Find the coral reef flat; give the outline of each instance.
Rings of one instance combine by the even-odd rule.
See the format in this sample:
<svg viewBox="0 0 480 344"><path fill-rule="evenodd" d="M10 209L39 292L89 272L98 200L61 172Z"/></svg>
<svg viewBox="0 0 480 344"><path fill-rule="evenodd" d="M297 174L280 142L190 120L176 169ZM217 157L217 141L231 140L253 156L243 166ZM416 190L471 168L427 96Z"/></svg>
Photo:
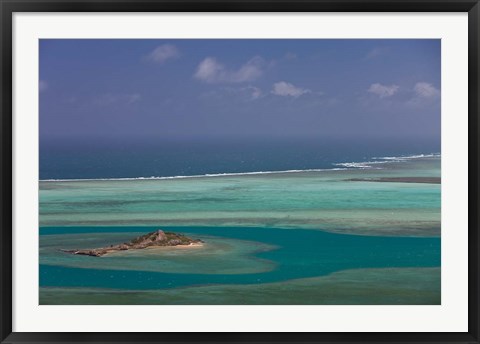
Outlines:
<svg viewBox="0 0 480 344"><path fill-rule="evenodd" d="M313 229L364 235L440 236L440 185L428 183L351 182L347 179L412 178L440 178L440 157L407 160L399 163L374 164L375 168L254 174L226 175L165 179L94 180L62 181L40 181L40 226L239 226Z"/></svg>

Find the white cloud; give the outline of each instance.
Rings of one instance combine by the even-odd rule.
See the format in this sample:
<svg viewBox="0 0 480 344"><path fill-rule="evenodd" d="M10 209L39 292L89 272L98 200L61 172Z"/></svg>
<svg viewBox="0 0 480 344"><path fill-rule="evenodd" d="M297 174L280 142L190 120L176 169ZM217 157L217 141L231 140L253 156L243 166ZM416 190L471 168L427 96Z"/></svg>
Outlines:
<svg viewBox="0 0 480 344"><path fill-rule="evenodd" d="M48 85L46 81L42 80L40 80L39 83L39 91L42 92L47 90L48 89Z"/></svg>
<svg viewBox="0 0 480 344"><path fill-rule="evenodd" d="M440 90L436 88L431 84L426 82L417 82L414 86L412 92L412 97L408 100L407 105L409 106L418 107L429 106L433 104L439 104L440 94Z"/></svg>
<svg viewBox="0 0 480 344"><path fill-rule="evenodd" d="M254 100L260 98L263 94L263 92L258 87L250 86L246 88L248 89L246 90L251 91L251 93L250 95L252 100Z"/></svg>
<svg viewBox="0 0 480 344"><path fill-rule="evenodd" d="M311 91L307 89L303 89L299 87L297 87L290 83L283 81L274 84L273 87L272 93L275 95L282 96L287 96L298 97L306 93L310 93Z"/></svg>
<svg viewBox="0 0 480 344"><path fill-rule="evenodd" d="M196 78L206 82L215 82L219 81L221 75L225 73L224 66L217 62L214 58L209 57L206 58L198 65L197 70L194 76Z"/></svg>
<svg viewBox="0 0 480 344"><path fill-rule="evenodd" d="M399 89L399 86L395 85L383 85L379 83L374 83L376 84L372 84L368 90L368 92L372 93L380 97L380 98L384 98L393 96Z"/></svg>
<svg viewBox="0 0 480 344"><path fill-rule="evenodd" d="M425 82L419 82L415 84L414 89L416 96L426 98L432 98L437 96L440 95L440 91L433 86L432 84Z"/></svg>
<svg viewBox="0 0 480 344"><path fill-rule="evenodd" d="M168 60L176 58L181 55L180 54L179 50L174 46L169 44L165 44L159 46L152 51L147 57L147 59L153 61L157 63L163 63Z"/></svg>
<svg viewBox="0 0 480 344"><path fill-rule="evenodd" d="M222 64L212 57L207 57L199 64L195 73L194 77L202 81L209 83L240 83L254 80L260 77L263 73L264 60L260 57L256 56L248 61L237 70L229 70Z"/></svg>

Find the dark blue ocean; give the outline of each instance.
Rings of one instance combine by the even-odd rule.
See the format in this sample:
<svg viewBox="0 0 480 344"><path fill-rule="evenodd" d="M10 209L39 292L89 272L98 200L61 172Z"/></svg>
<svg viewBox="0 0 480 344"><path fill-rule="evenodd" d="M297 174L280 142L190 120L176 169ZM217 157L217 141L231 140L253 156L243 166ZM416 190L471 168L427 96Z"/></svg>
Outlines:
<svg viewBox="0 0 480 344"><path fill-rule="evenodd" d="M335 163L365 161L374 157L440 153L440 143L435 140L398 140L386 138L374 140L345 139L329 140L300 139L271 140L230 140L226 139L210 140L132 140L120 141L93 139L78 140L68 139L45 139L40 141L40 179L81 179L159 177L224 173L233 173L333 168Z"/></svg>

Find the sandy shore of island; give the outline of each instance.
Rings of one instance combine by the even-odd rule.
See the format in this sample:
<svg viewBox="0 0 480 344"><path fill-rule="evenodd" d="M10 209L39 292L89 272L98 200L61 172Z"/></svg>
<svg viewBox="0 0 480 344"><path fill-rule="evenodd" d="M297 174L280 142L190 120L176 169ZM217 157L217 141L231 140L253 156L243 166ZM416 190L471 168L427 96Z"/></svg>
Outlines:
<svg viewBox="0 0 480 344"><path fill-rule="evenodd" d="M126 254L135 252L140 251L152 252L155 251L164 251L181 250L185 250L198 249L204 247L204 243L191 243L187 245L164 246L152 246L141 249L132 249L121 251L113 251L106 254L103 256L108 256L112 254L118 255L119 254Z"/></svg>
<svg viewBox="0 0 480 344"><path fill-rule="evenodd" d="M147 249L163 249L167 248L174 249L186 249L203 247L204 245L204 243L191 243L187 245L165 246L155 246L147 247Z"/></svg>

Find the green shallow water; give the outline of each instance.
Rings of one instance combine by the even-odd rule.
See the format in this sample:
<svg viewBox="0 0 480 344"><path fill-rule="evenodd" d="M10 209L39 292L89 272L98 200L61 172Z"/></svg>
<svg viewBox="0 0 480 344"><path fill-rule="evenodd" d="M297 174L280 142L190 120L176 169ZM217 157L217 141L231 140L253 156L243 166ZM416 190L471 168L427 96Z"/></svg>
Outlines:
<svg viewBox="0 0 480 344"><path fill-rule="evenodd" d="M153 180L100 180L48 182L40 182L40 226L49 226L239 226L319 229L338 232L361 234L440 236L440 198L441 186L437 184L403 183L382 183L355 181L347 181L352 178L399 177L438 177L440 173L440 158L429 158L403 162L378 164L382 169L360 169L333 171L307 172Z"/></svg>

